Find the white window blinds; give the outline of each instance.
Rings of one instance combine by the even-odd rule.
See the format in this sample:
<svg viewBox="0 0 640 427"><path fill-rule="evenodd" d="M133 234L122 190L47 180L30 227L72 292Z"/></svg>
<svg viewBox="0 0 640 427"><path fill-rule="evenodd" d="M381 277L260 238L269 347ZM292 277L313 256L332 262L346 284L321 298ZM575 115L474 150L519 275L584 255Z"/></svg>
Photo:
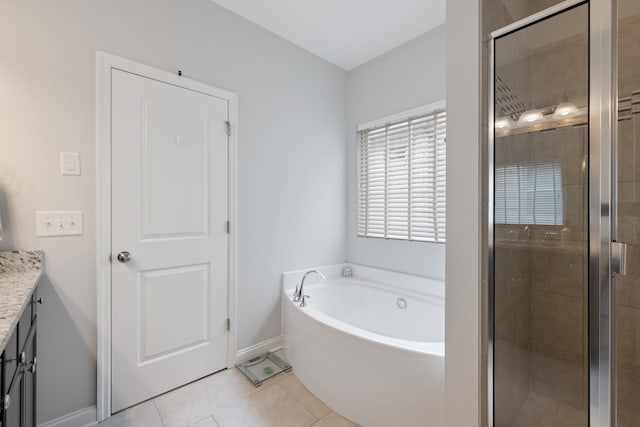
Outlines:
<svg viewBox="0 0 640 427"><path fill-rule="evenodd" d="M446 227L445 223L446 207L446 113L443 108L380 126L371 127L359 131L358 186L358 236L445 243Z"/></svg>
<svg viewBox="0 0 640 427"><path fill-rule="evenodd" d="M511 165L496 167L495 172L495 222L499 224L525 224L564 225L564 197L562 171L560 163L554 162L552 163L528 164Z"/></svg>

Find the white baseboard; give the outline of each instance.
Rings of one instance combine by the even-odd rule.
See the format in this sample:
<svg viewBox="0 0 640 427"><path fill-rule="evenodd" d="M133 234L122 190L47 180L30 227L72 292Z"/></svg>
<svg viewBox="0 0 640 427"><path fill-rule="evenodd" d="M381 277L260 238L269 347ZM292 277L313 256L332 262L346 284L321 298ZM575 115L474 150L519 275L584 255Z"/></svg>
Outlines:
<svg viewBox="0 0 640 427"><path fill-rule="evenodd" d="M236 362L248 359L255 356L259 355L268 351L275 351L281 348L283 344L283 336L279 336L261 342L251 346L238 350L236 354Z"/></svg>
<svg viewBox="0 0 640 427"><path fill-rule="evenodd" d="M91 406L65 415L50 421L38 425L38 427L84 427L95 426L98 424L96 414L97 416L96 406Z"/></svg>

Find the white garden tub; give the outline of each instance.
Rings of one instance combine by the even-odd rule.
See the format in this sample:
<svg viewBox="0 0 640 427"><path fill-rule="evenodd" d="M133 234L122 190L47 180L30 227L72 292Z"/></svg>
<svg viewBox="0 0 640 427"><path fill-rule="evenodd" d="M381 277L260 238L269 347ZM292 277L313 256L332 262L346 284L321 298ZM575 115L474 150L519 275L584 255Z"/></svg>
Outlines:
<svg viewBox="0 0 640 427"><path fill-rule="evenodd" d="M318 268L328 279L323 281L318 275L308 275L303 292L309 296L306 307L302 308L291 298L296 285L307 270L284 273L283 278L283 324L285 349L296 375L307 388L335 411L365 427L438 427L443 425L444 363L444 282L435 280L356 265L343 264ZM342 278L342 270L347 266L352 269L353 277Z"/></svg>

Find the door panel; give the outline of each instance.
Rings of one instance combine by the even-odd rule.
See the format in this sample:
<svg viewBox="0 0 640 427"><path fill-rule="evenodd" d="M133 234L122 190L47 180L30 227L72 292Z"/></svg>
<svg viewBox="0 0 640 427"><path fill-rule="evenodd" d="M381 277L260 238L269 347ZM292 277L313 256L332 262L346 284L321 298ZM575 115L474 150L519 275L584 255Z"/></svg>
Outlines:
<svg viewBox="0 0 640 427"><path fill-rule="evenodd" d="M206 112L179 108L163 104L151 99L143 102L143 114L144 132L142 144L141 167L141 221L142 238L181 237L192 235L206 235L209 227L208 185L209 179L209 156L208 119ZM182 171L180 173L166 173L172 170ZM172 197L165 197L168 192Z"/></svg>
<svg viewBox="0 0 640 427"><path fill-rule="evenodd" d="M495 71L494 92L495 124L493 162L493 360L493 412L495 427L588 425L588 187L588 124L589 78L588 5L581 5L495 39Z"/></svg>
<svg viewBox="0 0 640 427"><path fill-rule="evenodd" d="M138 334L140 341L138 345L141 350L139 363L148 363L164 357L202 345L207 343L210 304L207 296L209 279L208 264L190 267L166 269L140 273L139 288L139 302L140 322ZM171 302L171 315L168 316L164 305L167 300ZM175 318L179 318L181 328L176 328Z"/></svg>
<svg viewBox="0 0 640 427"><path fill-rule="evenodd" d="M226 367L227 347L227 296L228 142L225 123L228 119L228 101L122 71L113 70L112 79L112 411L118 411ZM132 253L130 262L118 262L117 256L122 250Z"/></svg>

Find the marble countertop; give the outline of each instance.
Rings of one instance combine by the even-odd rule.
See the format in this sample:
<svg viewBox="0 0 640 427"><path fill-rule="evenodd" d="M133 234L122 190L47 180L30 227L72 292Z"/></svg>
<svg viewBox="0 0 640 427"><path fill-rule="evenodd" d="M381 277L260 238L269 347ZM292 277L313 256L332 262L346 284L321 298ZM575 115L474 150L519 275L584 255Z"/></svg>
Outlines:
<svg viewBox="0 0 640 427"><path fill-rule="evenodd" d="M17 324L25 309L42 273L43 252L39 250L30 250L28 251L18 251L0 252L0 353L4 350L13 330Z"/></svg>

